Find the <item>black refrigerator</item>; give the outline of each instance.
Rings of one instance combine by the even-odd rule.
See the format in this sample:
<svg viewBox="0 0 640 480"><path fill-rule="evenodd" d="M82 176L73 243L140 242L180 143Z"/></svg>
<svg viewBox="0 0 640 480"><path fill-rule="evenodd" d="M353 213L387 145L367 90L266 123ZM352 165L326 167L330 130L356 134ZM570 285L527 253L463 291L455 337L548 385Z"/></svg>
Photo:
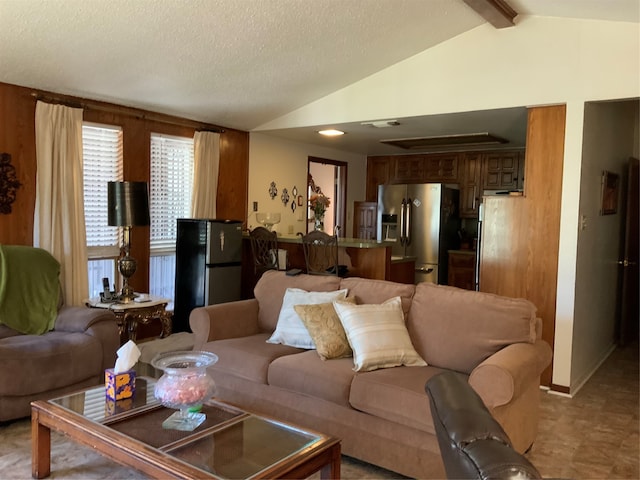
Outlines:
<svg viewBox="0 0 640 480"><path fill-rule="evenodd" d="M178 219L177 224L175 293L173 327L173 332L190 331L189 316L192 310L197 307L239 300L241 296L241 262L242 240L242 222L237 220L193 219Z"/></svg>

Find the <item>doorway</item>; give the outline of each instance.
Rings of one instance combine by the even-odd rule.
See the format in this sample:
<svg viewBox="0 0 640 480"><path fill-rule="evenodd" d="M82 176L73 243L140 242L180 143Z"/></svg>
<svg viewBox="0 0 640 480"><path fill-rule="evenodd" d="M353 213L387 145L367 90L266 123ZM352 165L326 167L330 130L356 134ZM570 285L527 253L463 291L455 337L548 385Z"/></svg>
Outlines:
<svg viewBox="0 0 640 480"><path fill-rule="evenodd" d="M622 257L618 262L619 266L619 284L617 312L619 316L618 337L618 345L623 346L638 341L640 327L639 322L639 301L638 297L639 281L639 210L639 160L633 157L629 159L627 168L624 233L621 247Z"/></svg>
<svg viewBox="0 0 640 480"><path fill-rule="evenodd" d="M333 234L335 227L338 226L338 235L344 236L346 229L346 218L347 170L348 164L344 162L316 157L308 157L308 176L307 199L310 199L312 193L318 193L318 191L330 199L330 204L326 210L324 218L324 230L326 233ZM307 232L314 230L314 220L312 211L308 207L307 226Z"/></svg>

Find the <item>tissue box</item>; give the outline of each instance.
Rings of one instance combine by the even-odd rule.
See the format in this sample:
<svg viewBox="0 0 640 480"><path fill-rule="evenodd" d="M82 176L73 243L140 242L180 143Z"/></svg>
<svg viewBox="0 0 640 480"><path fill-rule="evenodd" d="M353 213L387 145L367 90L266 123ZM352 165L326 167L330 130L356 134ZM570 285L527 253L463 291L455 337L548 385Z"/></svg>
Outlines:
<svg viewBox="0 0 640 480"><path fill-rule="evenodd" d="M105 386L107 399L116 401L126 399L133 396L135 389L135 370L130 370L116 374L114 372L114 368L105 369Z"/></svg>

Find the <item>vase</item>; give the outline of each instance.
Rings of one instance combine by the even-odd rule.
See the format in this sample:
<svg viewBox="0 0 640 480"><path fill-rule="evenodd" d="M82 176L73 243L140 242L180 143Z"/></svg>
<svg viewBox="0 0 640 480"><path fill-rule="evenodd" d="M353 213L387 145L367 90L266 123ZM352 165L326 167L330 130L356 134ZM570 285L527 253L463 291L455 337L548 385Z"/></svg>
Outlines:
<svg viewBox="0 0 640 480"><path fill-rule="evenodd" d="M320 231L324 231L324 215L315 215L314 218L314 230Z"/></svg>
<svg viewBox="0 0 640 480"><path fill-rule="evenodd" d="M165 372L157 382L154 390L155 396L165 407L178 410L163 422L163 428L187 431L192 431L205 421L205 414L199 412L203 402L210 398L215 390L215 382L208 374L206 368L216 362L219 358L214 354L209 352L189 351L178 351L158 354L152 361L153 366Z"/></svg>

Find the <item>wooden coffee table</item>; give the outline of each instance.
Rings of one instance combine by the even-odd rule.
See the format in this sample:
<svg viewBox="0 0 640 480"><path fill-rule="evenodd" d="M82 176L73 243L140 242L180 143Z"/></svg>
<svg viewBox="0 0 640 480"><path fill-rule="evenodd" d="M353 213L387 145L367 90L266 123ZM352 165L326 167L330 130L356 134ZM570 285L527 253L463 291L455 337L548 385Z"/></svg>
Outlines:
<svg viewBox="0 0 640 480"><path fill-rule="evenodd" d="M88 446L119 463L136 469L154 478L305 478L320 470L322 479L340 478L340 441L335 438L246 412L214 400L207 402L202 410L207 416L206 422L192 432L162 429L162 422L174 411L162 407L155 399L153 393L155 381L150 378L141 377L136 379L136 393L133 399L116 402L107 402L104 386L96 387L47 401L32 402L32 477L44 478L50 475L51 429L62 432L75 441Z"/></svg>

